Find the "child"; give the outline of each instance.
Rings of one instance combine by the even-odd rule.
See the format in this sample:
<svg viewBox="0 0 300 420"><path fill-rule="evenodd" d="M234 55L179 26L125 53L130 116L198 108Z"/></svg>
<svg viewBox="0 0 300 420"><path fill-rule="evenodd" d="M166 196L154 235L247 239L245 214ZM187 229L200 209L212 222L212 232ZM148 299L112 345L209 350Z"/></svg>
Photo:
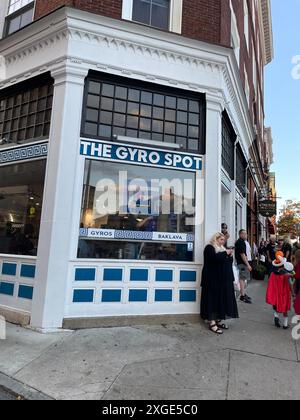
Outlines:
<svg viewBox="0 0 300 420"><path fill-rule="evenodd" d="M293 294L293 289L290 282L290 278L294 276L294 268L293 264L287 262L285 258L283 257L283 253L280 251L276 253L276 259L273 263L273 271L270 277L267 291L266 302L273 306L274 312L274 320L276 328L281 328L281 322L280 324L279 314L283 314L283 327L285 330L289 328L289 322L288 313L291 309L291 294Z"/></svg>

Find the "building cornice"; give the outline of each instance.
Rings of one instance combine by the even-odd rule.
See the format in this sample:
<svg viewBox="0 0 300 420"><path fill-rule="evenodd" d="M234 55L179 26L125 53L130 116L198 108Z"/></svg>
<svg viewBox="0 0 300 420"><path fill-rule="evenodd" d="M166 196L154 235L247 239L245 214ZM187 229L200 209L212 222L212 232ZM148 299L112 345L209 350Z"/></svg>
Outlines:
<svg viewBox="0 0 300 420"><path fill-rule="evenodd" d="M243 148L246 158L255 135L239 70L232 49L216 45L206 43L127 22L112 19L91 13L69 8L63 8L43 18L0 42L0 55L5 56L8 78L0 83L0 89L29 78L46 71L53 71L64 63L74 69L92 69L126 76L196 91L223 96L223 100ZM141 70L137 64L140 60L149 61L151 68ZM164 75L161 68L171 69ZM112 57L119 58L114 63ZM128 58L122 61L121 56ZM177 76L184 73L184 77Z"/></svg>
<svg viewBox="0 0 300 420"><path fill-rule="evenodd" d="M261 19L262 31L264 42L264 51L265 65L270 63L273 60L274 56L273 32L272 22L271 5L270 0L260 0L261 15Z"/></svg>

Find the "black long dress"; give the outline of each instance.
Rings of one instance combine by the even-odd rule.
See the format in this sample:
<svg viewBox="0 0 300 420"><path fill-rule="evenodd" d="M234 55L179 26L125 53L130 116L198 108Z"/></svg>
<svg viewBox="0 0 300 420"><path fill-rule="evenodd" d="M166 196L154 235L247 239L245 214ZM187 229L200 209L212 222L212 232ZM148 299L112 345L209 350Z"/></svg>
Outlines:
<svg viewBox="0 0 300 420"><path fill-rule="evenodd" d="M237 304L234 289L233 258L229 256L226 251L218 253L212 245L207 245L204 251L204 265L202 275L201 318L206 321L223 320L230 318L239 318Z"/></svg>

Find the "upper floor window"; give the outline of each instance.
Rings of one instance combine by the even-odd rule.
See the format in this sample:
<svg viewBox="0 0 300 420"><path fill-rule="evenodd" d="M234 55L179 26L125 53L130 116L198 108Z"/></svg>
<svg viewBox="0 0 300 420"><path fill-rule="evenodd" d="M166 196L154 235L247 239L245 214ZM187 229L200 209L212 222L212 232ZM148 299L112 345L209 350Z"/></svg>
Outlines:
<svg viewBox="0 0 300 420"><path fill-rule="evenodd" d="M123 10L122 15L123 19L130 20L150 26L160 29L168 30L172 32L181 33L183 0L123 0Z"/></svg>
<svg viewBox="0 0 300 420"><path fill-rule="evenodd" d="M170 0L133 0L133 5L132 20L143 23L147 25L163 29L169 29L170 11Z"/></svg>
<svg viewBox="0 0 300 420"><path fill-rule="evenodd" d="M15 32L29 24L33 21L34 9L34 0L10 0L9 5L8 14L6 18L5 28L4 35L9 35Z"/></svg>

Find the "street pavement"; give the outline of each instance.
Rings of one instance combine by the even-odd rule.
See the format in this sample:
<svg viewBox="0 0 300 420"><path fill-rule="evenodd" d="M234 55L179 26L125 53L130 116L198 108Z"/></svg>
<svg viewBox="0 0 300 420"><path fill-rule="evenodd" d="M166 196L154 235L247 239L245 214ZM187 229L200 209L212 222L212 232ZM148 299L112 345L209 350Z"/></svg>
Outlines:
<svg viewBox="0 0 300 420"><path fill-rule="evenodd" d="M219 336L212 334L203 323L188 324L184 323L96 329L45 335L26 329L8 325L8 340L0 342L0 383L6 380L25 386L28 392L27 399L35 398L39 390L38 398L86 400L127 400L179 400L183 399L196 400L210 399L219 400L257 400L300 399L300 343L292 338L291 331L277 330L273 324L272 309L265 304L266 282L251 282L248 292L253 298L253 306L239 303L240 319L230 322L230 330Z"/></svg>
<svg viewBox="0 0 300 420"><path fill-rule="evenodd" d="M9 394L0 388L0 401L15 400L15 396L14 398L11 394Z"/></svg>

